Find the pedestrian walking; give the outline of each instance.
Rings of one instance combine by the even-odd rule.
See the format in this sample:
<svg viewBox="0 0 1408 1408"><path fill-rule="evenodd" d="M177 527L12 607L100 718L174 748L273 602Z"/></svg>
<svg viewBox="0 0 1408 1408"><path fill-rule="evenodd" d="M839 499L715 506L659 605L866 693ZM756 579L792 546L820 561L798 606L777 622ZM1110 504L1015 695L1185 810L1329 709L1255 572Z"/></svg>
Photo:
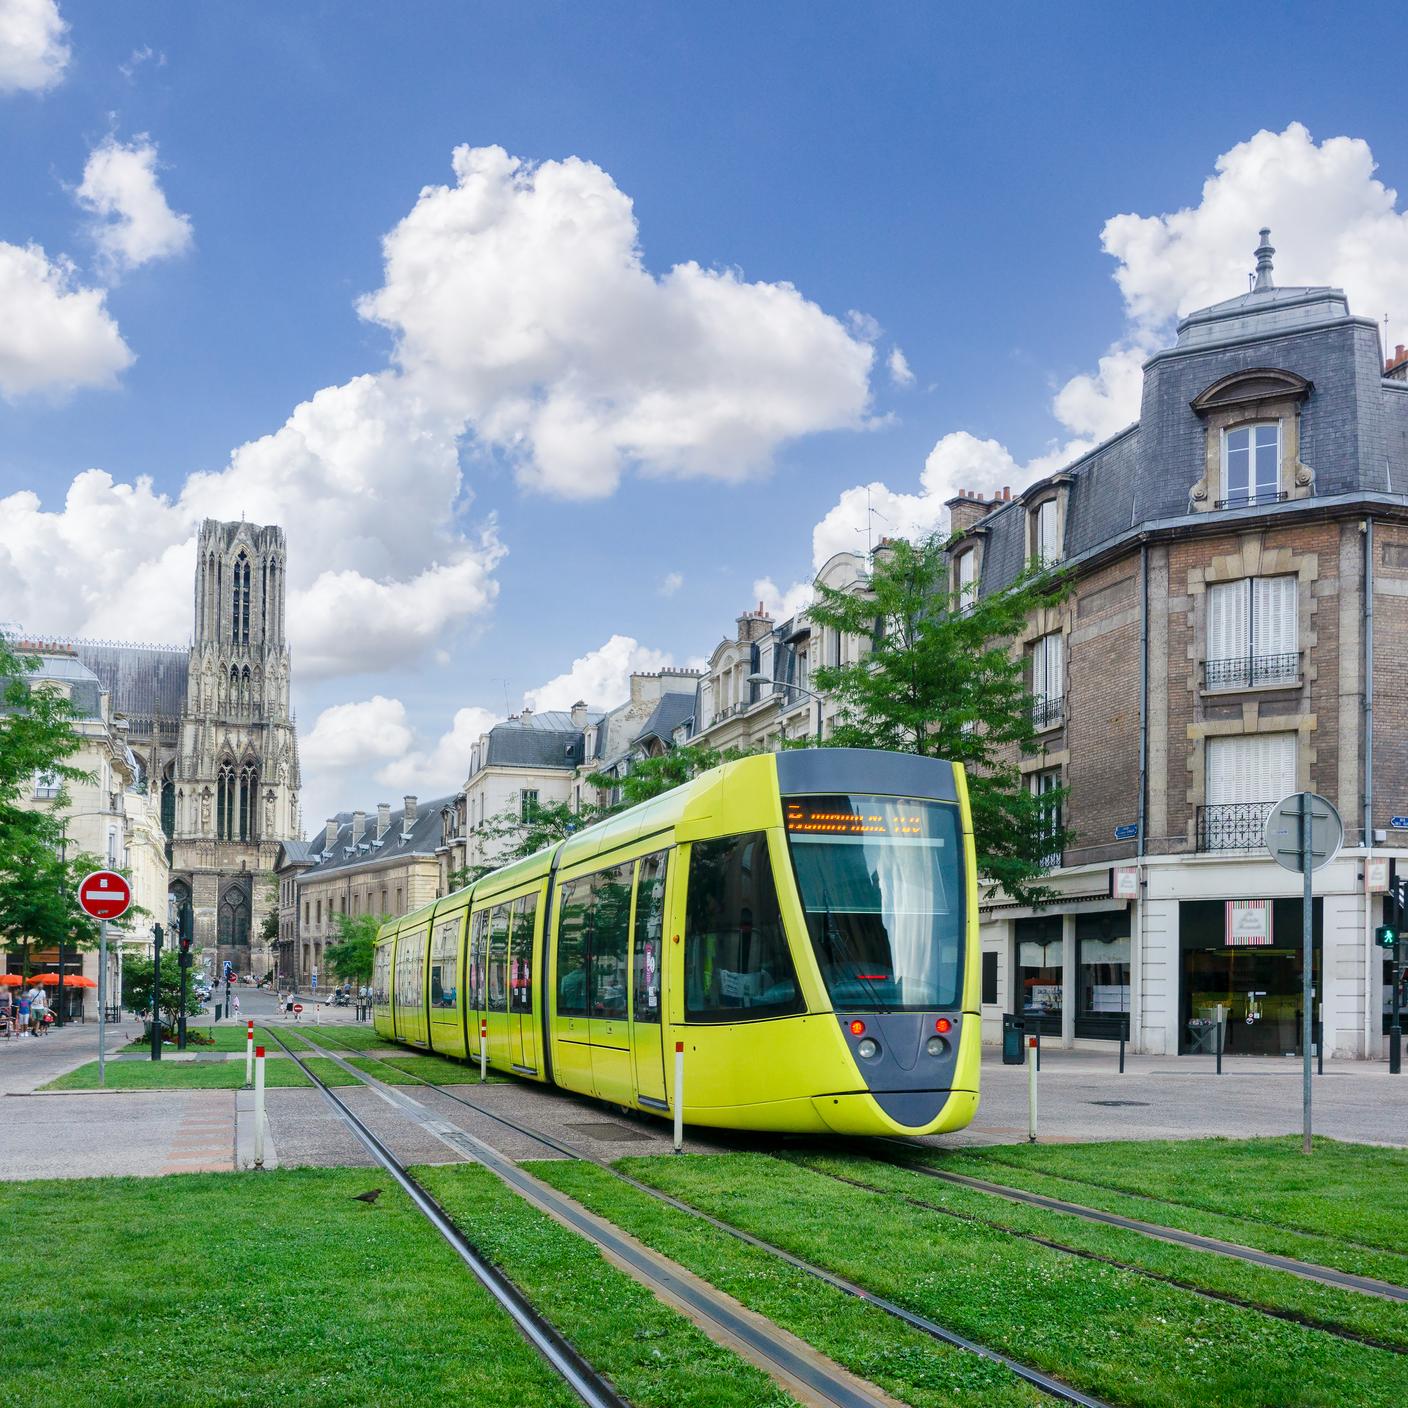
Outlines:
<svg viewBox="0 0 1408 1408"><path fill-rule="evenodd" d="M18 1004L19 1015L18 1020L18 1029L21 1035L31 1031L32 1005L29 991L21 992Z"/></svg>
<svg viewBox="0 0 1408 1408"><path fill-rule="evenodd" d="M47 1001L45 992L42 986L36 984L30 991L30 999L31 1021L33 1034L39 1036L45 1029L45 1024L47 1008Z"/></svg>
<svg viewBox="0 0 1408 1408"><path fill-rule="evenodd" d="M241 1010L239 998L236 992L232 997L232 1011L235 1016L239 1015Z"/></svg>

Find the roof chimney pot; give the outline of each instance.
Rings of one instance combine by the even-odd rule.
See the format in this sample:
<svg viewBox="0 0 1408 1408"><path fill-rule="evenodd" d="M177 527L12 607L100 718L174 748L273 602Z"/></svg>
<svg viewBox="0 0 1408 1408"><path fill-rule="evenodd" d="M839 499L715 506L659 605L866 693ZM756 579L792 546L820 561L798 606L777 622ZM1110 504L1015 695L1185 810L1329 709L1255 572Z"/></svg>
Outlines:
<svg viewBox="0 0 1408 1408"><path fill-rule="evenodd" d="M377 805L376 839L379 841L389 829L391 808L389 802L384 802Z"/></svg>

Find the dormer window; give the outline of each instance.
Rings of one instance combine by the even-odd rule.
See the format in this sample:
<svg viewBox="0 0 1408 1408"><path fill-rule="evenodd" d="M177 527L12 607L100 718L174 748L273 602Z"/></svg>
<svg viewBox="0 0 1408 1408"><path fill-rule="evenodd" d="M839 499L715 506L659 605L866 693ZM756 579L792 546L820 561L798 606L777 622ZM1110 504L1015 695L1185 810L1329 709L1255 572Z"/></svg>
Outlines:
<svg viewBox="0 0 1408 1408"><path fill-rule="evenodd" d="M1044 500L1035 507L1031 514L1031 529L1032 535L1031 556L1043 564L1052 564L1061 558L1060 528L1057 499L1053 496Z"/></svg>
<svg viewBox="0 0 1408 1408"><path fill-rule="evenodd" d="M956 608L961 611L969 609L972 605L977 593L977 553L975 549L969 548L959 553L955 561L954 575Z"/></svg>
<svg viewBox="0 0 1408 1408"><path fill-rule="evenodd" d="M1281 426L1279 422L1266 422L1225 430L1223 440L1223 468L1224 506L1231 508L1276 501L1280 495Z"/></svg>

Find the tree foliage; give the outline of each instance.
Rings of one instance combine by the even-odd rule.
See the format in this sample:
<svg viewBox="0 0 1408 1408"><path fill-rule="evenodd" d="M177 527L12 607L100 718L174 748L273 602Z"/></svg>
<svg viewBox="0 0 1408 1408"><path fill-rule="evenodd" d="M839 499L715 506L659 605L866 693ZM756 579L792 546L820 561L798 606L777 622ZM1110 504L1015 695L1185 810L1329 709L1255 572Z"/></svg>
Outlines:
<svg viewBox="0 0 1408 1408"><path fill-rule="evenodd" d="M153 963L150 958L129 954L124 959L122 967L122 1004L131 1011L145 1014L151 1011L153 979ZM159 1002L161 1018L166 1027L174 1028L181 1012L181 974L177 954L165 950L161 965ZM201 1003L193 984L188 978L185 1014L189 1017L200 1013Z"/></svg>
<svg viewBox="0 0 1408 1408"><path fill-rule="evenodd" d="M378 931L386 919L369 914L353 915L340 913L333 917L339 936L327 946L324 952L324 962L328 970L337 978L360 985L369 984L372 976L375 942Z"/></svg>
<svg viewBox="0 0 1408 1408"><path fill-rule="evenodd" d="M608 815L651 799L685 783L714 767L749 755L758 750L733 748L721 750L697 744L688 744L669 750L663 755L634 760L624 778L602 773L589 774L588 782L602 791L620 790L620 803L598 809L601 815Z"/></svg>
<svg viewBox="0 0 1408 1408"><path fill-rule="evenodd" d="M1024 661L1012 645L1035 611L1060 601L1068 589L1054 573L1033 566L1008 587L957 603L944 542L935 535L918 543L894 540L876 554L867 591L856 594L820 584L808 615L814 623L870 642L870 652L848 665L822 667L814 675L816 686L836 700L839 712L828 745L874 748L932 756L966 765L980 872L1020 903L1039 903L1051 896L1040 880L1069 839L1060 821L1065 790L1032 793L1020 769L1020 759L1038 751Z"/></svg>

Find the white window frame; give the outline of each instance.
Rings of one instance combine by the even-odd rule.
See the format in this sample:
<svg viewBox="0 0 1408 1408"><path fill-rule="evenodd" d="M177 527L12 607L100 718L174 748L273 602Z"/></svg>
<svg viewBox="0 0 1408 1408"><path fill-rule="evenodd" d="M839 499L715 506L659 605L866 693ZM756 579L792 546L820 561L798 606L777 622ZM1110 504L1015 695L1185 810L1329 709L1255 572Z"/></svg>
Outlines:
<svg viewBox="0 0 1408 1408"><path fill-rule="evenodd" d="M1059 561L1062 555L1061 530L1058 499L1054 495L1041 501L1031 510L1032 556L1044 565Z"/></svg>
<svg viewBox="0 0 1408 1408"><path fill-rule="evenodd" d="M978 585L977 558L976 548L970 547L957 554L955 561L954 579L956 584L955 599L957 607L960 612L971 610L976 599Z"/></svg>
<svg viewBox="0 0 1408 1408"><path fill-rule="evenodd" d="M1032 796L1040 796L1045 793L1059 789L1062 785L1061 769L1057 767L1038 771L1028 775L1028 789ZM1048 868L1056 868L1061 865L1062 855L1060 851L1052 851L1043 858ZM1062 808L1058 807L1052 819L1054 828L1050 835L1060 830L1063 822Z"/></svg>
<svg viewBox="0 0 1408 1408"><path fill-rule="evenodd" d="M1299 578L1295 573L1245 578L1233 582L1209 584L1206 600L1206 688L1213 690L1295 685L1299 679Z"/></svg>
<svg viewBox="0 0 1408 1408"><path fill-rule="evenodd" d="M1281 468L1282 426L1279 420L1246 423L1223 429L1221 445L1223 503L1230 507L1252 506L1258 503L1276 502L1281 490ZM1261 488L1257 472L1259 431L1273 431L1274 478L1270 488ZM1232 447L1233 438L1247 436L1247 483L1245 491L1234 491L1231 479L1231 456L1241 451Z"/></svg>
<svg viewBox="0 0 1408 1408"><path fill-rule="evenodd" d="M540 788L525 788L520 790L519 797L519 805L520 821L526 824L530 805L535 806L539 804Z"/></svg>
<svg viewBox="0 0 1408 1408"><path fill-rule="evenodd" d="M50 800L57 797L61 789L61 782L56 772L39 769L34 772L33 795L35 800Z"/></svg>
<svg viewBox="0 0 1408 1408"><path fill-rule="evenodd" d="M1036 637L1032 649L1032 693L1039 721L1045 712L1043 706L1064 697L1064 635L1058 630ZM1037 724L1038 732L1059 727L1064 722L1062 710L1054 718Z"/></svg>

